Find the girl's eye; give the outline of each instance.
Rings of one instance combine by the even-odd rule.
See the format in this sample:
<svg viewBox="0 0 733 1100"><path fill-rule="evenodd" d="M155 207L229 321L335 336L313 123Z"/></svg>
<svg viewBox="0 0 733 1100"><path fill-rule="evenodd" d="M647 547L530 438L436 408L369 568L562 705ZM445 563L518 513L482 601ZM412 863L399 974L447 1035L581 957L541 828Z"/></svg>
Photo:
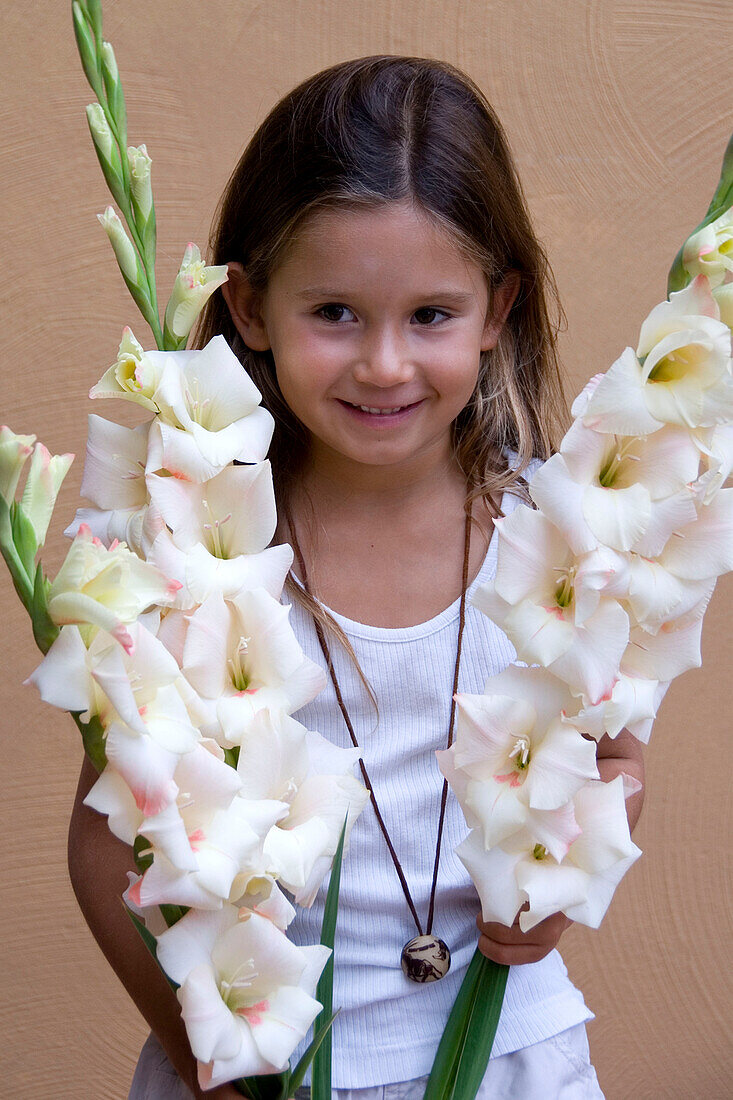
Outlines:
<svg viewBox="0 0 733 1100"><path fill-rule="evenodd" d="M317 310L317 315L320 315L325 320L331 323L337 323L344 320L343 312L351 313L348 307L337 303L328 303Z"/></svg>
<svg viewBox="0 0 733 1100"><path fill-rule="evenodd" d="M437 317L440 324L440 319L448 317L447 313L434 307L422 307L415 311L414 317L418 318L422 314L422 320L418 319L418 323L424 327L435 327L432 323Z"/></svg>

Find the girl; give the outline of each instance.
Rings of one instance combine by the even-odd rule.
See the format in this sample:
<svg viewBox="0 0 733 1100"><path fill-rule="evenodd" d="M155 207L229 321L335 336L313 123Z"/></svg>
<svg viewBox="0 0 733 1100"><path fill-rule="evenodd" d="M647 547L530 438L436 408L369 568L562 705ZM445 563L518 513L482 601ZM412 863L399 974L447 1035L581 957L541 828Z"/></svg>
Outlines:
<svg viewBox="0 0 733 1100"><path fill-rule="evenodd" d="M197 338L200 345L222 332L259 388L277 424L271 452L281 522L276 538L294 546L297 562L288 583L292 625L308 657L333 662L331 683L297 718L339 744L348 744L349 728L360 746L373 799L355 825L343 871L336 950L333 1085L338 1098L420 1097L449 1011L476 944L490 958L512 966L492 1058L479 1096L589 1099L602 1096L589 1059L584 1023L592 1017L554 949L569 921L559 913L528 932L480 921L476 892L453 849L466 832L458 804L450 795L444 805L434 751L447 745L453 691L476 692L516 656L506 637L470 604L470 595L496 568L491 518L514 508L538 464L550 455L564 415L548 301L556 301L547 262L533 233L502 129L479 89L450 65L418 58L378 56L343 63L306 80L275 107L252 139L226 189L212 241L212 263L229 263L229 282L210 301ZM133 1099L202 1096L174 998L118 903L131 863L129 852L81 802L95 776L85 763L70 831L71 877L90 928L152 1027L129 1094ZM411 981L399 964L404 943L433 926L453 956L448 976L428 984ZM599 771L607 781L621 771L642 776L637 742L626 734L599 743ZM323 895L289 929L296 942L318 942ZM234 1099L238 1093L228 1085L205 1095ZM639 794L627 804L633 826L640 810Z"/></svg>

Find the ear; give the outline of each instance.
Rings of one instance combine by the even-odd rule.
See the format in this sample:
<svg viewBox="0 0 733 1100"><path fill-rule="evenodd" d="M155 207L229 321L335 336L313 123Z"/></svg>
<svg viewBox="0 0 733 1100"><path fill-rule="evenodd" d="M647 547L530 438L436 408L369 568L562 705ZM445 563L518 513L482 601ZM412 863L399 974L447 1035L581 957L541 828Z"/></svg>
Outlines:
<svg viewBox="0 0 733 1100"><path fill-rule="evenodd" d="M481 346L482 351L488 350L496 346L502 329L519 291L521 284L521 276L519 272L510 271L499 286L495 288L491 296L491 308L484 329Z"/></svg>
<svg viewBox="0 0 733 1100"><path fill-rule="evenodd" d="M228 265L228 278L221 288L234 324L247 347L258 352L271 348L265 324L260 311L261 306L260 297L253 290L241 263L231 261Z"/></svg>

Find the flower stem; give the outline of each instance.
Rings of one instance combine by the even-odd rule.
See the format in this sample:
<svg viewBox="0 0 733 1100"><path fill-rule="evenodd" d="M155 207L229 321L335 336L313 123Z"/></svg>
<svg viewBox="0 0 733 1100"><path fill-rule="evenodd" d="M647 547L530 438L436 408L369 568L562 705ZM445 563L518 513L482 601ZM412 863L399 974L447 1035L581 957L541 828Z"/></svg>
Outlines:
<svg viewBox="0 0 733 1100"><path fill-rule="evenodd" d="M473 1100L484 1077L499 1019L508 975L509 967L492 962L477 949L469 966L449 1017L438 1048L424 1096L425 1100Z"/></svg>

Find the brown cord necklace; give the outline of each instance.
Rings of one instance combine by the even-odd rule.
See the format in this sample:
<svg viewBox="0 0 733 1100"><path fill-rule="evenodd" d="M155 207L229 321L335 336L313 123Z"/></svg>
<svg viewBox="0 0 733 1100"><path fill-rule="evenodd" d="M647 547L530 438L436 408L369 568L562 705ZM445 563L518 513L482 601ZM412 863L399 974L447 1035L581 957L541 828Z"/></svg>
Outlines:
<svg viewBox="0 0 733 1100"><path fill-rule="evenodd" d="M433 873L426 928L424 932L402 868L380 811L371 781L361 757L359 764L376 816L379 827L384 837L418 934L403 947L401 955L401 967L406 976L414 982L424 983L440 980L449 970L451 961L449 948L443 940L432 934L435 898L449 782L443 781ZM466 510L463 564L458 633L447 743L447 748L452 745L456 710L455 695L458 689L459 672L465 617L468 580L471 527L471 505ZM314 624L319 643L325 659L338 704L353 745L360 748L341 691L322 624L314 618ZM292 546L302 574L302 587L311 598L305 563L298 541L292 517L286 505L284 511L290 533Z"/></svg>

